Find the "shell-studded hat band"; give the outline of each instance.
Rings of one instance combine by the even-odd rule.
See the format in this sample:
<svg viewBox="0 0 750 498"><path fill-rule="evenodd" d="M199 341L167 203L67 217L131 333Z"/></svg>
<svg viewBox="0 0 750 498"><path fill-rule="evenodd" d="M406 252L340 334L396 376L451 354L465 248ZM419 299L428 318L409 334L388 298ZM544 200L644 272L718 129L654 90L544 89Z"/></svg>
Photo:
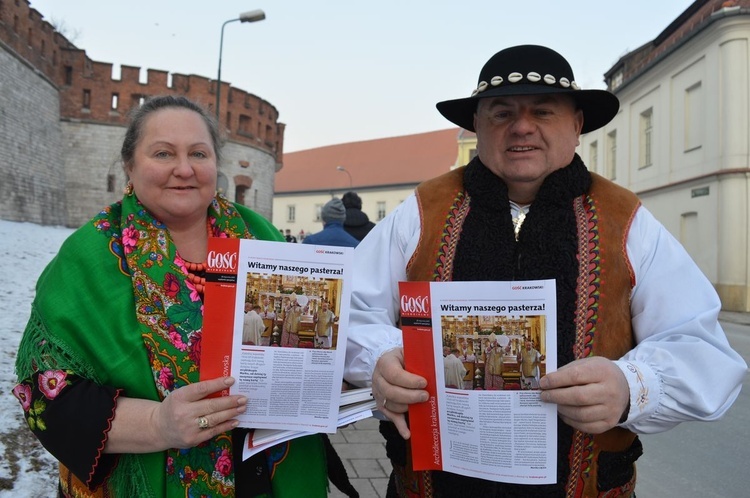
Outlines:
<svg viewBox="0 0 750 498"><path fill-rule="evenodd" d="M470 97L439 102L436 107L444 117L463 128L474 131L473 118L479 99L493 97L561 93L570 95L584 115L583 133L592 131L608 123L616 114L619 109L619 101L615 95L605 90L583 90L576 82L571 66L562 55L546 47L534 45L523 45L508 48L494 54L485 64L480 73L477 84Z"/></svg>

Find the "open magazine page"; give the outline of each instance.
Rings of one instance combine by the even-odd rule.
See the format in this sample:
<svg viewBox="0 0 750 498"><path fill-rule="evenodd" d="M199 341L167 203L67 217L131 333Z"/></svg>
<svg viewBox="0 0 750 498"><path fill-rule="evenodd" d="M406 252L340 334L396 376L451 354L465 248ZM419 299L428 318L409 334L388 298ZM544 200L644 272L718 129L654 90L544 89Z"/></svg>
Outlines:
<svg viewBox="0 0 750 498"><path fill-rule="evenodd" d="M247 410L238 417L241 427L335 433L337 426L347 335L353 250L349 248L238 239L210 238L209 242L208 271L206 279L204 319L201 362L201 380L230 374L238 380L226 394L242 394L248 397Z"/></svg>
<svg viewBox="0 0 750 498"><path fill-rule="evenodd" d="M415 470L441 470L494 481L524 484L547 484L556 482L557 460L557 414L556 405L541 403L538 382L540 377L557 368L555 280L538 281L488 282L400 282L405 369L428 378L429 402L409 406L413 465Z"/></svg>

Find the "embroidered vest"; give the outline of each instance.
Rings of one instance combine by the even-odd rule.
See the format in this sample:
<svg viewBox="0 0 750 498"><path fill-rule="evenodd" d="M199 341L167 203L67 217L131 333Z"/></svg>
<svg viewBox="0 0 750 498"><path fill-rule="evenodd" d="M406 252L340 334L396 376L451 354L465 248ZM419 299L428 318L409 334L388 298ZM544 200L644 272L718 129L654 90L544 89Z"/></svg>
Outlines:
<svg viewBox="0 0 750 498"><path fill-rule="evenodd" d="M574 198L572 209L575 213L579 262L575 309L574 340L574 357L603 356L610 359L618 359L635 346L630 318L630 294L635 282L635 276L626 253L625 242L630 225L640 202L634 194L591 172L592 184L588 194ZM471 200L463 189L464 166L416 187L422 231L417 249L407 265L407 278L416 281L450 281L463 221L469 212ZM572 444L568 453L568 477L565 487L565 498L602 496L610 497L631 496L635 485L634 458L626 461L627 469L617 468L616 460L627 450L639 454L640 444L633 433L617 427L596 436L573 430ZM419 472L420 490L414 489L414 476L407 476L403 488L399 490L403 496L433 496L430 472ZM607 470L599 477L599 471L603 466ZM410 455L405 462L410 466Z"/></svg>

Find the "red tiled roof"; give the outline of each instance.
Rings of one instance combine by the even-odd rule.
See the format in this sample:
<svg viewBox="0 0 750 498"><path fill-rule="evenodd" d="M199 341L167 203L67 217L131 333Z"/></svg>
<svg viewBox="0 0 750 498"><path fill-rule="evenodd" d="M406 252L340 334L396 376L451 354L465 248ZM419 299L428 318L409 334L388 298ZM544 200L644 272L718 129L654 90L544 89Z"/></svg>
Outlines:
<svg viewBox="0 0 750 498"><path fill-rule="evenodd" d="M349 177L345 172L337 170L337 166L343 166L351 176L353 189L360 188L418 183L448 171L457 160L459 127L431 132L334 145L283 154L283 167L275 176L275 193L285 193L349 188Z"/></svg>

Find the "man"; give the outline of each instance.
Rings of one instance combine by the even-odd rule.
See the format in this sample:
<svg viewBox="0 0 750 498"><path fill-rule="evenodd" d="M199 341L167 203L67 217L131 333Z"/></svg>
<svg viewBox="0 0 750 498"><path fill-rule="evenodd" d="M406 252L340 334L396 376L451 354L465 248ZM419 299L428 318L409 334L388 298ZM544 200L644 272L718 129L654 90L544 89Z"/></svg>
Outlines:
<svg viewBox="0 0 750 498"><path fill-rule="evenodd" d="M290 298L285 300L281 316L282 322L282 328L281 347L298 347L299 343L299 331L302 312L302 308L297 300L297 296L293 293Z"/></svg>
<svg viewBox="0 0 750 498"><path fill-rule="evenodd" d="M375 225L362 210L362 201L356 192L351 191L343 194L342 201L346 209L346 217L344 223L344 229L360 242Z"/></svg>
<svg viewBox="0 0 750 498"><path fill-rule="evenodd" d="M502 376L505 350L498 342L495 334L491 333L489 339L489 346L485 352L485 357L484 390L503 390L504 386L504 380Z"/></svg>
<svg viewBox="0 0 750 498"><path fill-rule="evenodd" d="M249 345L260 345L262 336L265 329L265 325L262 318L259 313L260 309L261 309L259 305L252 305L249 303L245 303L245 315L243 319L243 326L242 343Z"/></svg>
<svg viewBox="0 0 750 498"><path fill-rule="evenodd" d="M324 205L321 211L321 219L324 226L322 231L306 236L303 242L305 244L326 245L344 247L356 247L359 241L353 237L344 230L343 224L346 217L346 210L341 200L337 198L333 198Z"/></svg>
<svg viewBox="0 0 750 498"><path fill-rule="evenodd" d="M371 385L381 412L393 422L380 424L394 468L387 496L483 497L594 496L631 497L635 485L634 462L642 451L636 432L660 432L686 420L713 420L724 414L738 395L747 365L730 347L716 319L721 306L714 289L680 245L628 191L588 171L575 152L580 135L606 125L619 110L618 98L604 90L580 90L567 60L549 48L519 45L497 53L484 65L473 96L437 104L444 117L477 135L477 156L469 164L425 183L374 228L357 249L345 378L353 384ZM396 326L399 313L398 280L506 281L556 279L558 370L540 379L541 401L558 405L557 484L532 486L499 483L443 472L414 472L406 464L410 431L404 415L410 404L427 401L426 379L404 371L401 332Z"/></svg>
<svg viewBox="0 0 750 498"><path fill-rule="evenodd" d="M444 378L445 386L448 388L464 389L464 378L467 372L467 371L463 363L459 357L460 353L457 347L452 348L447 348L447 355L444 355Z"/></svg>
<svg viewBox="0 0 750 498"><path fill-rule="evenodd" d="M525 342L525 346L524 350L518 352L517 356L517 360L519 364L522 384L523 389L539 389L540 363L546 358L541 353L532 347L531 341L527 339Z"/></svg>
<svg viewBox="0 0 750 498"><path fill-rule="evenodd" d="M285 234L285 240L290 243L297 243L297 239L293 234L292 236L291 231L290 229L286 229Z"/></svg>
<svg viewBox="0 0 750 498"><path fill-rule="evenodd" d="M329 305L327 301L323 301L321 304L321 309L313 315L314 328L315 334L315 347L322 349L330 349L332 346L333 324L338 321L338 317L329 309Z"/></svg>

